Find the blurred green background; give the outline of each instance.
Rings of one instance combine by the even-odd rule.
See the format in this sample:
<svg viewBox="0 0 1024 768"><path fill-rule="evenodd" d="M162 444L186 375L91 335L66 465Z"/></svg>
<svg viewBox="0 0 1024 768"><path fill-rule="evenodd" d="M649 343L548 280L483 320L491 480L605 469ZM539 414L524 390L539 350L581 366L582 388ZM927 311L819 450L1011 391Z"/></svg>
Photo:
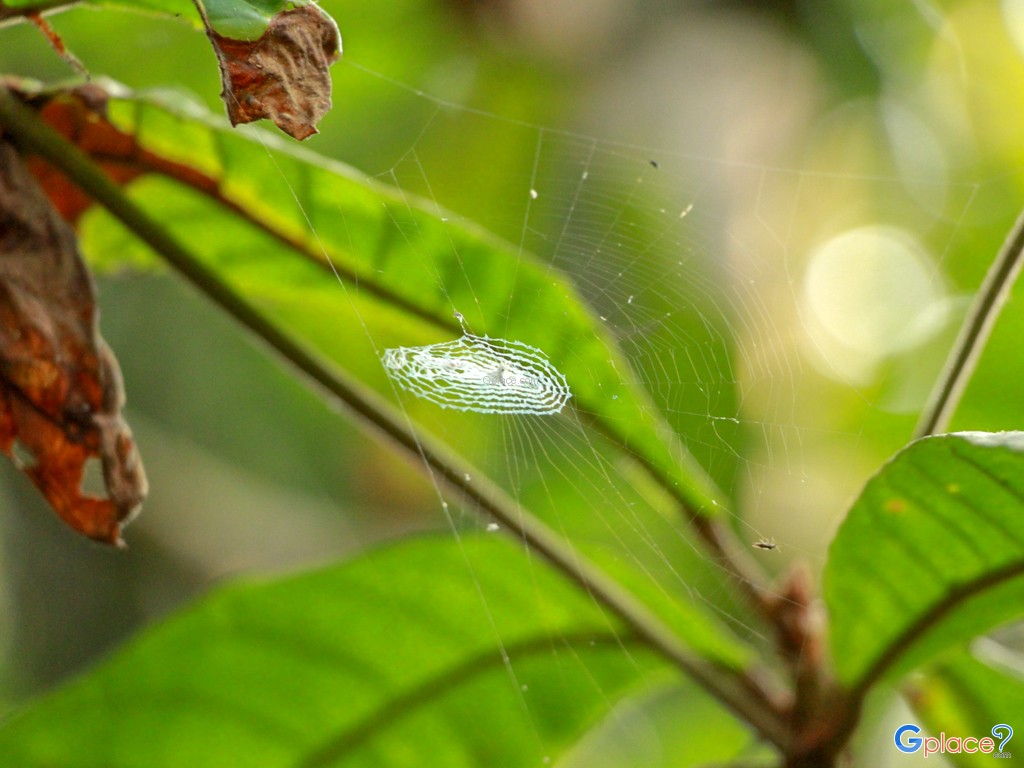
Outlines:
<svg viewBox="0 0 1024 768"><path fill-rule="evenodd" d="M568 273L615 334L684 441L732 495L745 537L762 532L783 544L776 568L798 557L818 568L835 524L865 478L907 439L975 288L1021 206L1024 150L1024 1L862 2L685 2L681 0L324 0L344 35L345 56L334 68L334 109L307 146L478 222ZM431 484L415 468L360 432L186 287L167 275L122 275L101 277L102 331L122 362L128 393L127 415L143 452L153 491L142 515L127 531L127 553L93 547L63 527L10 465L0 468L0 536L3 542L0 695L8 707L62 680L144 624L224 578L333 560L386 537L447 525ZM175 85L220 112L217 66L205 36L184 22L80 7L52 17L52 24L90 70L136 87ZM1016 298L1006 309L954 426L973 429L1019 429L1024 309ZM54 81L70 75L36 29L23 24L0 28L0 71ZM498 468L532 461L516 433L479 436ZM731 359L700 351L702 334L724 340ZM572 193L584 173L590 180L582 199ZM670 226L652 215L679 209Z"/></svg>

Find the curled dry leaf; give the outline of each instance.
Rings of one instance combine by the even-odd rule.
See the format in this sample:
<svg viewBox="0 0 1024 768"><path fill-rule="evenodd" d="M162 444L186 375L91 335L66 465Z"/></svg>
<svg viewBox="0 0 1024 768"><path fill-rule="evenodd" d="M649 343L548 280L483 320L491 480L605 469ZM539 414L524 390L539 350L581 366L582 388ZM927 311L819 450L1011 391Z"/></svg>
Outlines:
<svg viewBox="0 0 1024 768"><path fill-rule="evenodd" d="M49 202L13 147L0 139L0 449L20 465L22 456L34 462L23 469L66 523L92 539L120 545L120 528L137 512L147 492L147 480L130 431L120 413L125 398L117 361L99 334L93 283L78 251L75 234ZM108 498L96 498L83 493L81 486L88 460L100 459ZM16 440L23 449L20 456L14 452Z"/></svg>
<svg viewBox="0 0 1024 768"><path fill-rule="evenodd" d="M222 98L233 126L269 117L283 131L300 140L317 133L316 124L331 109L331 86L329 68L341 55L341 40L336 23L315 5L305 5L278 13L271 19L265 32L255 41L233 39L220 34L211 26L201 3L197 3L219 61L222 79Z"/></svg>

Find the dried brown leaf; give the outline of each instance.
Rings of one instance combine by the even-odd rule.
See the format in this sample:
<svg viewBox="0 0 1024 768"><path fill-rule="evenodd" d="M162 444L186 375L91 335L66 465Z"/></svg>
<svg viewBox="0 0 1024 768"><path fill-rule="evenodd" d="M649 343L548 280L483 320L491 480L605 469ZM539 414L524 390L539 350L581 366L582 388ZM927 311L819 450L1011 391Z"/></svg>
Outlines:
<svg viewBox="0 0 1024 768"><path fill-rule="evenodd" d="M315 5L306 5L276 14L272 19L265 33L255 41L238 40L220 35L206 22L208 36L218 57L222 79L222 98L233 126L269 117L283 131L300 140L317 133L316 124L331 109L331 86L329 67L341 56L340 38L336 23Z"/></svg>
<svg viewBox="0 0 1024 768"><path fill-rule="evenodd" d="M13 448L16 440L34 462L23 469L66 523L93 539L119 545L121 528L138 510L147 492L147 482L130 430L120 414L125 397L117 361L99 334L94 285L78 251L75 235L48 200L12 145L0 140L0 450L21 464ZM87 462L95 457L100 460L108 498L96 498L83 493L81 486Z"/></svg>

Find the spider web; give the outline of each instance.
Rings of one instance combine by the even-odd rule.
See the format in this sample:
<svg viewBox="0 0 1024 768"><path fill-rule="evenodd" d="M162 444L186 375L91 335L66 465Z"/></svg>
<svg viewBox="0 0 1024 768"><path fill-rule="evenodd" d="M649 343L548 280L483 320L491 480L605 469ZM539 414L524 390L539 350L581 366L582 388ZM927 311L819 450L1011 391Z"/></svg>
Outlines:
<svg viewBox="0 0 1024 768"><path fill-rule="evenodd" d="M465 214L538 258L547 269L569 276L585 304L611 334L639 377L654 409L734 500L745 536L772 536L816 558L832 534L828 518L808 531L800 519L787 526L795 498L808 497L818 513L827 508L818 494L833 477L818 477L817 449L839 441L855 448L887 421L906 431L878 445L879 458L902 443L936 373L964 302L946 287L941 270L980 186L894 175L868 178L839 172L752 166L529 125L417 95L437 107L413 145L379 177L402 190L451 206L445 185L450 183L436 147L463 122L487 121L489 132L520 134L495 143L529 142L534 148L532 164L517 168L515 177L494 180L511 195L498 212L483 208ZM542 436L558 429L552 421L504 420L501 456L512 469ZM862 301L890 280L899 281L873 310L837 336L827 302L850 290L849 313L872 309ZM926 242L916 235L915 193L940 186L947 199L941 211L930 215ZM843 484L828 490L829 512L837 515L867 475L849 472ZM487 310L505 318L529 303L529 298L512 294ZM875 225L878 209L862 210L864 197L901 203L885 213L886 225ZM854 402L854 417L832 418L819 409L830 398L837 409ZM870 271L865 288L853 284L860 268ZM903 338L895 338L896 328L910 326ZM785 496L788 510L777 509L778 497ZM721 189L723 175L729 176L731 189Z"/></svg>
<svg viewBox="0 0 1024 768"><path fill-rule="evenodd" d="M397 89L427 114L414 141L377 175L383 181L485 226L539 261L545 271L568 276L583 303L613 337L645 389L650 413L663 420L727 495L729 522L769 572L779 573L795 557L819 567L835 524L871 471L906 439L944 357L964 304L947 286L943 271L981 185L892 168L889 174L865 175L838 167L781 167L705 156L676 147L645 147L599 136L532 125L438 99L348 63L384 89ZM560 415L453 413L395 387L391 393L416 429L428 429L456 448L589 557L619 575L624 568L674 601L690 604L754 645L767 643L744 606L735 601L727 572L693 541L674 503L629 454L593 430L593 416L572 400ZM501 156L471 179L453 178L445 164L452 136L476 131L494 137L494 146L528 146L515 163ZM458 507L432 476L438 501L456 538L469 529L496 533L502 526ZM494 296L482 281L472 287L485 316L511 319L516 312L531 311L530 295ZM363 325L378 353L387 345L369 319ZM473 200L478 190L483 198L501 197L500 207ZM508 676L519 689L514 660L507 660ZM505 334L500 344L534 344ZM470 307L451 305L456 318Z"/></svg>

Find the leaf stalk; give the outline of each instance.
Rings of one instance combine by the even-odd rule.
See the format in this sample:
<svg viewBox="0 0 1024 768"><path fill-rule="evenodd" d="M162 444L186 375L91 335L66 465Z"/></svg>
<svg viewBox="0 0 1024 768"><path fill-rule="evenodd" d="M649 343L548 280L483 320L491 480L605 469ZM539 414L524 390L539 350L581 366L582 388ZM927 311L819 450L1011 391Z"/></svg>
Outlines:
<svg viewBox="0 0 1024 768"><path fill-rule="evenodd" d="M945 431L975 369L979 358L1024 261L1024 211L1022 211L1006 239L990 269L961 328L959 335L913 434L914 439Z"/></svg>

